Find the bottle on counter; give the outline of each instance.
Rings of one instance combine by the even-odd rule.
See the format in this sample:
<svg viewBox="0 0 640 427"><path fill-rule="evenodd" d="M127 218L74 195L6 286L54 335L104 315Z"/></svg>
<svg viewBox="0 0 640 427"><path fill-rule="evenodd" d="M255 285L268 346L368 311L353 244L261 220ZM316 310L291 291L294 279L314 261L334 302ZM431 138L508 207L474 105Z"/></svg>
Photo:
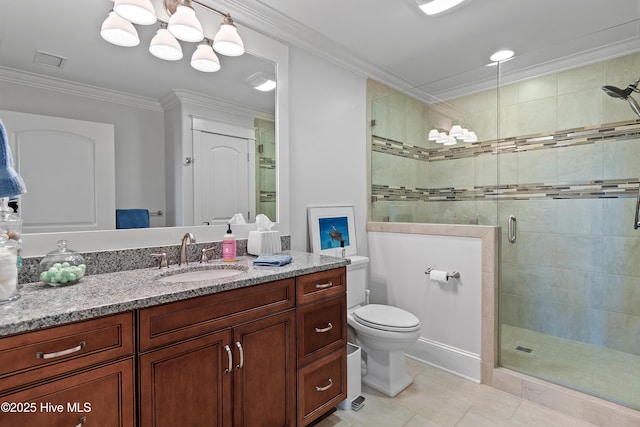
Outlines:
<svg viewBox="0 0 640 427"><path fill-rule="evenodd" d="M236 238L231 229L231 224L228 224L228 229L226 233L223 237L222 246L222 255L223 261L228 262L232 262L236 260L236 252L237 248L236 243Z"/></svg>
<svg viewBox="0 0 640 427"><path fill-rule="evenodd" d="M22 242L21 238L23 221L14 211L9 205L9 197L0 198L0 235L13 242L17 255L16 260L18 271L22 268Z"/></svg>

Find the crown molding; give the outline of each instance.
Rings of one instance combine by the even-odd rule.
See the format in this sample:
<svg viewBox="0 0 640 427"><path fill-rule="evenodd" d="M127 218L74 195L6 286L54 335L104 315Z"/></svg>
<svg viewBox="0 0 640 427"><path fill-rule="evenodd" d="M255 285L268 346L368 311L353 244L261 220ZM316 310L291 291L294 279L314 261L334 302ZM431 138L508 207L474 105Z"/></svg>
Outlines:
<svg viewBox="0 0 640 427"><path fill-rule="evenodd" d="M154 99L139 96L135 96L121 92L57 78L44 76L39 74L21 71L5 67L0 67L0 81L35 88L48 90L66 94L119 104L153 111L163 111L159 102Z"/></svg>
<svg viewBox="0 0 640 427"><path fill-rule="evenodd" d="M239 104L232 103L226 100L207 96L197 93L185 90L173 90L160 100L160 104L165 111L180 104L186 104L191 106L213 110L245 118L258 118L272 121L276 121L274 114L257 109L249 108Z"/></svg>
<svg viewBox="0 0 640 427"><path fill-rule="evenodd" d="M313 30L286 16L270 6L267 0L227 0L224 7L231 13L241 26L246 26L269 37L275 38L282 42L305 50L317 56L364 77L373 79L415 98L428 103L437 102L490 89L496 86L495 74L488 78L475 81L471 84L466 81L445 91L433 93L426 90L423 83L410 82L361 58L329 39L323 34ZM637 37L576 54L566 56L556 60L530 66L513 73L506 73L501 76L501 84L514 82L537 76L565 70L640 51L640 42ZM201 0L206 3L214 4L212 0Z"/></svg>

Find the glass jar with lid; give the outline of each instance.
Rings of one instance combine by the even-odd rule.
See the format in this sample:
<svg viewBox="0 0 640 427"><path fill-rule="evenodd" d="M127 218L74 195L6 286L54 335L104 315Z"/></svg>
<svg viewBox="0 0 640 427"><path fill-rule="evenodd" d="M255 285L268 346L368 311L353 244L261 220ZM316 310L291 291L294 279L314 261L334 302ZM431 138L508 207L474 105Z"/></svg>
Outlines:
<svg viewBox="0 0 640 427"><path fill-rule="evenodd" d="M85 274L86 268L83 257L77 252L68 248L66 239L57 241L58 249L47 253L45 257L40 261L39 268L40 279L44 282L52 286L64 286L77 283Z"/></svg>

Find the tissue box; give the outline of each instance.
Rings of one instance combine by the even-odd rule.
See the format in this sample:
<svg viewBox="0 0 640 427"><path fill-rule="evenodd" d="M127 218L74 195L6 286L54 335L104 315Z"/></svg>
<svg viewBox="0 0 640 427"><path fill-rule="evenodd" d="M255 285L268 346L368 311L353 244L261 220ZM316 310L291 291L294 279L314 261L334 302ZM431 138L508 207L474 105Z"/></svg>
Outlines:
<svg viewBox="0 0 640 427"><path fill-rule="evenodd" d="M247 247L247 252L252 255L259 255L272 254L281 252L281 243L279 233L277 230L271 230L267 231L250 231L249 233Z"/></svg>

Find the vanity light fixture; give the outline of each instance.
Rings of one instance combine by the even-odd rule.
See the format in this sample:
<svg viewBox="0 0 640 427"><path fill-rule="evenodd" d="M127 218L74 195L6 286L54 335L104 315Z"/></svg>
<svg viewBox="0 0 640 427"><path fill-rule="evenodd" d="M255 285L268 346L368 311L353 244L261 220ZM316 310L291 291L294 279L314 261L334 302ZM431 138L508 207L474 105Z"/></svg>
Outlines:
<svg viewBox="0 0 640 427"><path fill-rule="evenodd" d="M421 0L417 0L418 5L421 10L426 14L432 16L437 15L446 11L460 4L466 0L433 0L427 1Z"/></svg>
<svg viewBox="0 0 640 427"><path fill-rule="evenodd" d="M103 23L100 32L101 37L112 44L125 47L133 47L138 45L140 41L137 31L131 22L123 18L114 11L111 11Z"/></svg>
<svg viewBox="0 0 640 427"><path fill-rule="evenodd" d="M217 72L221 67L220 62L211 45L209 40L205 39L203 43L199 44L191 59L191 66L195 69L202 72Z"/></svg>
<svg viewBox="0 0 640 427"><path fill-rule="evenodd" d="M200 0L163 0L164 9L170 17L168 23L157 17L150 0L114 0L113 9L102 25L100 33L103 39L115 45L127 47L137 46L140 42L136 28L133 24L150 25L159 22L160 28L150 43L149 50L152 55L163 60L174 61L182 59L182 48L178 40L186 42L200 42L204 40L196 49L191 58L191 64L194 69L204 72L214 72L220 70L220 62L214 50L220 54L228 56L239 56L245 53L244 45L230 14L219 11ZM219 30L212 39L205 37L200 23L193 8L192 2L223 17L223 21Z"/></svg>
<svg viewBox="0 0 640 427"><path fill-rule="evenodd" d="M182 59L183 54L180 43L177 40L167 29L165 24L161 24L161 27L152 39L150 43L149 50L150 53L157 58L169 61L174 61Z"/></svg>
<svg viewBox="0 0 640 427"><path fill-rule="evenodd" d="M134 24L147 25L153 24L157 20L153 6L150 0L114 0L114 11L119 15Z"/></svg>
<svg viewBox="0 0 640 427"><path fill-rule="evenodd" d="M448 134L435 129L430 129L428 136L428 140L445 145L456 145L458 140L471 143L479 141L478 140L476 133L460 126L461 125L453 125Z"/></svg>

